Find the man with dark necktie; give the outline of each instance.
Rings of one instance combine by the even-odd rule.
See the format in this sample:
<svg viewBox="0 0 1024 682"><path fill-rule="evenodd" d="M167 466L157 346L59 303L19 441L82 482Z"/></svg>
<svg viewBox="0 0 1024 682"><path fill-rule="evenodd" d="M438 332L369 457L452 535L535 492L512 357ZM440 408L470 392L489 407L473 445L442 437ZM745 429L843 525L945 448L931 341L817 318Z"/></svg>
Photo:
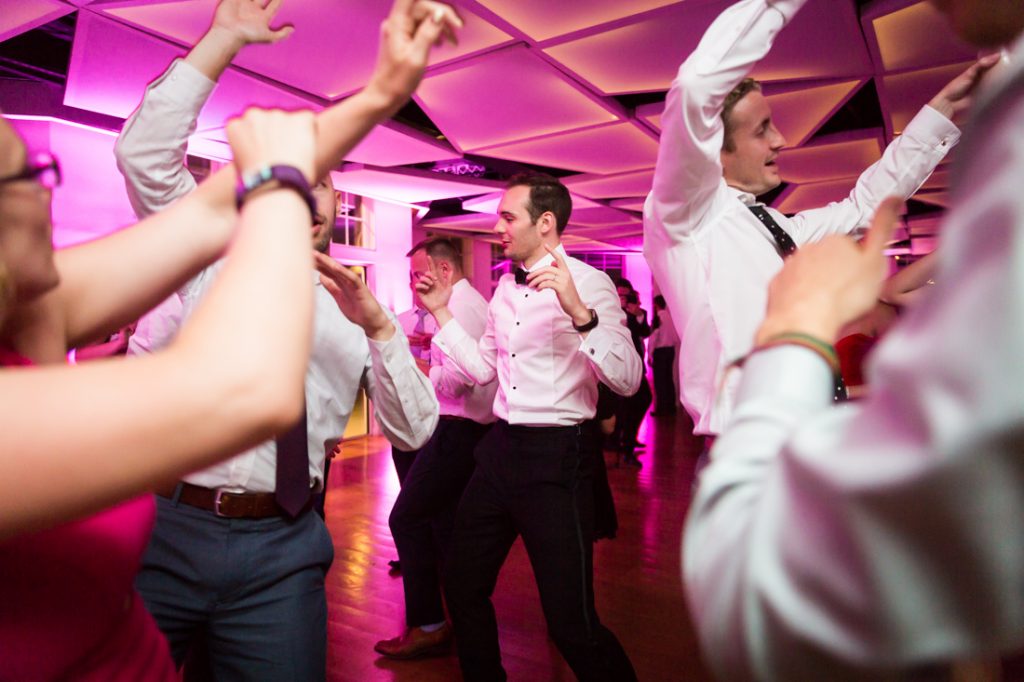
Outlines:
<svg viewBox="0 0 1024 682"><path fill-rule="evenodd" d="M454 17L448 8L430 3L401 2L387 20L388 37L370 87L320 114L318 143L323 177L315 188L310 229L312 251L310 279L315 301L312 351L305 384L306 412L300 423L274 441L269 441L158 491L156 524L136 582L145 603L168 639L176 664L181 665L191 647L204 645L214 679L317 681L326 678L327 608L324 583L335 549L321 517L311 512L312 496L324 486L324 457L344 431L361 385L375 402L377 420L390 442L412 449L425 442L436 424L438 407L430 382L416 367L404 335L359 278L327 256L335 213L335 196L328 171L362 135L343 143L358 127L339 125L338 112L362 111L367 121L383 120L404 101L395 67L412 46L413 16L428 10L437 30ZM175 60L166 74L150 85L139 108L126 123L115 150L133 205L140 216L157 211L197 186L184 164L186 144L206 99L235 54L247 43L278 41L290 32L269 27L279 3L221 0L211 28L183 60ZM187 317L208 289L223 263L215 263L181 288L182 316ZM170 334L176 320L158 326Z"/></svg>
<svg viewBox="0 0 1024 682"><path fill-rule="evenodd" d="M440 419L431 439L415 454L389 518L389 523L399 556L404 591L407 626L399 636L375 643L375 650L386 657L400 659L416 658L449 651L451 643L451 629L447 624L442 598L440 568L454 524L455 512L463 491L475 467L474 449L494 421L493 406L496 384L480 385L465 381L460 373L445 368L452 363L427 340L422 346L430 378L440 405ZM415 281L432 266L453 287L449 306L453 315L473 339L479 339L485 330L488 306L486 299L464 278L461 254L453 242L445 238L435 238L417 244L410 252L410 279ZM424 338L427 318L432 328L434 320L425 309L416 307L413 337Z"/></svg>
<svg viewBox="0 0 1024 682"><path fill-rule="evenodd" d="M770 48L774 39L807 0L744 0L731 5L713 23L698 46L681 67L666 99L659 153L652 189L644 210L644 252L681 339L679 370L681 401L693 419L696 435L717 436L730 417L740 372L725 373L727 364L749 352L765 310L769 281L783 266L783 259L801 246L834 233L847 233L867 225L882 198L892 195L910 197L958 140L960 132L950 119L969 104L971 87L994 61L981 61L945 86L885 150L882 158L863 173L847 199L789 217L758 202L757 197L780 185L778 157L786 142L773 121L759 82L745 77Z"/></svg>
<svg viewBox="0 0 1024 682"><path fill-rule="evenodd" d="M612 281L607 275L567 255L559 240L572 212L569 192L557 179L547 176L513 177L499 205L499 220L495 227L507 257L519 265L515 274L502 276L490 304L486 328L478 343L464 330L446 307L453 290L437 272L425 273L418 286L423 303L434 314L440 328L432 342L471 381L484 385L497 381L494 413L498 421L476 449L477 466L460 503L446 564L445 587L464 680L504 680L495 614L490 599L501 567L516 537L521 535L534 572L550 636L579 680L634 681L632 665L615 636L599 622L594 604L593 575L594 503L591 470L598 445L594 422L599 380L621 395L634 394L642 377L642 362L632 344Z"/></svg>

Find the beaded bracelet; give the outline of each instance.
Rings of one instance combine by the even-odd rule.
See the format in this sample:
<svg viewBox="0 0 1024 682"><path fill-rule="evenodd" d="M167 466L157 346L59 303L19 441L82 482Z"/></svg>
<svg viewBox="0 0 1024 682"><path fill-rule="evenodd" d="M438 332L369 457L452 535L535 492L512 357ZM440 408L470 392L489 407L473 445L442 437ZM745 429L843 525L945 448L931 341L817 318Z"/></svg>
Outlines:
<svg viewBox="0 0 1024 682"><path fill-rule="evenodd" d="M750 356L757 352L785 345L795 345L803 347L816 353L828 364L834 376L840 376L840 364L837 352L832 345L813 336L797 332L784 332L771 337L764 342L754 348L747 354L730 363L727 368L741 367Z"/></svg>

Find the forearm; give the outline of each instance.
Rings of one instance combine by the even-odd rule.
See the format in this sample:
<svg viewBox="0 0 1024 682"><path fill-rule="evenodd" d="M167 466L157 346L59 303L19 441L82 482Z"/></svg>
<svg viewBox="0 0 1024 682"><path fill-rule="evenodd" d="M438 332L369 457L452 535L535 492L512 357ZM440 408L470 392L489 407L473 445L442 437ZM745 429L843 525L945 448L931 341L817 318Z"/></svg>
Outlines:
<svg viewBox="0 0 1024 682"><path fill-rule="evenodd" d="M419 370L409 351L404 335L396 332L393 338L386 342L370 341L371 360L367 377L369 394L374 403L376 418L385 436L394 446L404 450L415 450L426 443L437 424L439 408L434 389L428 377Z"/></svg>

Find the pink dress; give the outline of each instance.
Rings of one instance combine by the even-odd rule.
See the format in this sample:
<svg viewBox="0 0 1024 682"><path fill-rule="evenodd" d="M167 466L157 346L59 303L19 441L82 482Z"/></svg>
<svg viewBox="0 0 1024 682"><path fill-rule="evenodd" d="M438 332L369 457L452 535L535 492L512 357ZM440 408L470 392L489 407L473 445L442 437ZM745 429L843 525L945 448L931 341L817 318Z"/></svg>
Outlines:
<svg viewBox="0 0 1024 682"><path fill-rule="evenodd" d="M170 682L177 679L166 641L132 585L149 538L155 515L154 501L148 494L82 520L0 542L0 681L73 680L95 681L146 680ZM0 366L29 365L22 357L0 349ZM61 487L74 482L54 481L53 494L60 494Z"/></svg>

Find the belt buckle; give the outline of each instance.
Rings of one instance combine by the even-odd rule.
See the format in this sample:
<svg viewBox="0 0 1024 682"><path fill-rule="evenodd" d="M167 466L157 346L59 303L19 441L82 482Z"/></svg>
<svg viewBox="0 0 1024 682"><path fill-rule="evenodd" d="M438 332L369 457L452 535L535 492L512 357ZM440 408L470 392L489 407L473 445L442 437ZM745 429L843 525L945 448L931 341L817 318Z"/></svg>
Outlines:
<svg viewBox="0 0 1024 682"><path fill-rule="evenodd" d="M217 488L214 503L214 511L216 516L222 517L226 517L226 514L222 513L220 508L224 491L223 489Z"/></svg>

